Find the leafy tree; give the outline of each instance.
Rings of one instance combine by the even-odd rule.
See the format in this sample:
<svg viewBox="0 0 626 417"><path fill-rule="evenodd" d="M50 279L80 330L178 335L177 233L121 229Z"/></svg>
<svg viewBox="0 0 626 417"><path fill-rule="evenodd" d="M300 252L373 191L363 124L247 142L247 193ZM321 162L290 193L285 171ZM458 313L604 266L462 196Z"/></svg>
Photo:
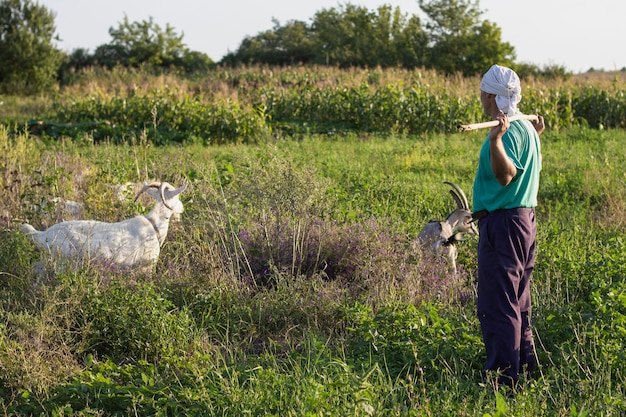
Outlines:
<svg viewBox="0 0 626 417"><path fill-rule="evenodd" d="M425 26L429 31L433 44L450 36L462 36L467 35L476 24L481 13L478 7L478 0L418 0L419 7L428 15L430 20L426 22Z"/></svg>
<svg viewBox="0 0 626 417"><path fill-rule="evenodd" d="M399 60L404 68L417 68L425 65L427 54L427 45L428 39L427 34L422 26L418 16L414 15L407 20L403 30L394 36L394 44L399 56Z"/></svg>
<svg viewBox="0 0 626 417"><path fill-rule="evenodd" d="M68 55L66 61L71 64L73 68L78 69L89 67L94 65L94 57L90 54L88 49L82 48L76 48Z"/></svg>
<svg viewBox="0 0 626 417"><path fill-rule="evenodd" d="M72 75L76 72L86 68L94 66L95 62L94 57L89 51L88 49L82 48L76 48L70 53L65 55L58 71L58 79L61 86L71 83Z"/></svg>
<svg viewBox="0 0 626 417"><path fill-rule="evenodd" d="M317 37L317 41L324 51L326 63L344 66L366 66L369 54L367 48L371 37L369 31L371 24L371 15L367 8L348 4L339 9L334 8L321 10L315 15L313 26Z"/></svg>
<svg viewBox="0 0 626 417"><path fill-rule="evenodd" d="M0 91L10 93L19 92L23 94L35 93L52 87L56 81L56 74L64 54L54 46L53 41L57 40L55 33L54 14L46 8L29 0L0 0Z"/></svg>
<svg viewBox="0 0 626 417"><path fill-rule="evenodd" d="M313 29L316 36L316 42L323 53L321 62L343 66L366 66L370 67L381 66L405 66L412 67L419 63L426 44L426 39L417 16L410 19L397 8L386 5L380 6L375 12L363 7L346 4L337 9L333 8L317 12L313 20Z"/></svg>
<svg viewBox="0 0 626 417"><path fill-rule="evenodd" d="M229 53L221 62L233 65L239 62L251 64L257 62L275 65L284 65L304 63L310 63L315 55L314 46L311 35L311 28L304 22L295 20L287 22L286 26L281 26L279 21L273 20L274 28L252 37L246 37L242 42L236 53Z"/></svg>
<svg viewBox="0 0 626 417"><path fill-rule="evenodd" d="M428 40L427 35L422 26L419 17L415 15L409 17L405 14L402 14L399 8L395 8L392 12L389 8L390 36L390 45L382 44L380 48L388 48L393 51L396 55L397 64L407 68L413 68L422 66L425 60ZM379 9L379 17L387 13L383 12L385 5Z"/></svg>
<svg viewBox="0 0 626 417"><path fill-rule="evenodd" d="M197 73L205 71L214 65L214 63L207 54L197 51L187 50L185 54L181 58L178 64L179 67L189 74L192 73Z"/></svg>
<svg viewBox="0 0 626 417"><path fill-rule="evenodd" d="M126 15L117 28L111 27L108 31L112 38L112 42L97 47L93 57L96 63L108 67L112 67L118 65L136 67L144 65L155 68L165 68L180 67L191 72L206 69L212 62L207 56L198 52L190 52L183 42L183 35L178 35L168 23L164 29L154 22L152 17L140 22L130 22Z"/></svg>
<svg viewBox="0 0 626 417"><path fill-rule="evenodd" d="M513 46L508 43L501 41L501 29L493 23L489 21L484 21L479 25L475 26L473 31L468 37L470 47L468 49L465 63L461 71L467 75L483 74L492 64L496 63L509 66L512 66L515 58L515 51Z"/></svg>
<svg viewBox="0 0 626 417"><path fill-rule="evenodd" d="M501 29L494 24L488 21L481 22L479 18L482 13L478 8L478 0L419 0L420 7L427 15L429 19L426 25L429 35L430 53L427 66L437 69L449 74L459 72L465 75L475 75L485 71L490 66L495 63L506 65L511 65L515 57L514 49L510 44L501 41Z"/></svg>
<svg viewBox="0 0 626 417"><path fill-rule="evenodd" d="M147 21L135 22L130 23L127 15L117 28L111 27L108 31L112 38L112 42L97 47L95 54L96 59L102 64L111 67L117 64L128 66L138 66L142 64L148 64L156 67L172 65L185 52L185 47L182 41L182 35L177 35L168 23L164 31L151 17Z"/></svg>

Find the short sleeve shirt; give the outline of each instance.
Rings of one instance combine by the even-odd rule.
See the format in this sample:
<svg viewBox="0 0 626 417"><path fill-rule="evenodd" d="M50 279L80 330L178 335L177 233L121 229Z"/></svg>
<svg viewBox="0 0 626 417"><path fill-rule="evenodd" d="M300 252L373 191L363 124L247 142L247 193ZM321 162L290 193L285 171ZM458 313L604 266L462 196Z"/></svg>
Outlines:
<svg viewBox="0 0 626 417"><path fill-rule="evenodd" d="M518 120L510 123L510 127L502 138L503 143L506 153L517 169L517 174L508 185L502 186L495 177L491 168L490 157L490 140L488 136L480 150L478 167L474 182L473 197L473 212L484 210L490 211L523 207L528 208L534 208L537 204L537 196L539 184L539 176L541 169L541 152L539 136L530 122L525 120Z"/></svg>

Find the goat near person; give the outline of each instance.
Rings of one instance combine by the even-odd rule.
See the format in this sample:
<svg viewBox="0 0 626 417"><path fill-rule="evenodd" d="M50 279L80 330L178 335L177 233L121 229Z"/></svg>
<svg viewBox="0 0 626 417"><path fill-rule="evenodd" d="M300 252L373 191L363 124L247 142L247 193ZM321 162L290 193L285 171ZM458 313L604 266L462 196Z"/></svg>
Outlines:
<svg viewBox="0 0 626 417"><path fill-rule="evenodd" d="M446 260L448 267L450 273L456 273L456 266L457 252L456 243L463 240L467 239L466 235L479 235L475 225L472 221L472 216L466 195L458 185L450 182L444 182L452 187L450 192L458 207L443 221L433 220L426 224L418 236L413 245L414 249L420 248L428 251L433 255L442 257Z"/></svg>

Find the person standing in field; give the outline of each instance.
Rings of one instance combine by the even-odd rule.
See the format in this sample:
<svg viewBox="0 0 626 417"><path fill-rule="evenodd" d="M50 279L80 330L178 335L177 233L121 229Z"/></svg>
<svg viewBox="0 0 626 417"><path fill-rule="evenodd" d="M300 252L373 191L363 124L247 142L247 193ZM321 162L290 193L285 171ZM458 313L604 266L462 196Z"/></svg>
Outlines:
<svg viewBox="0 0 626 417"><path fill-rule="evenodd" d="M485 371L497 371L499 387L503 385L513 388L524 371L529 376L537 364L531 327L531 308L530 281L535 262L536 244L536 232L535 213L541 166L541 152L539 136L545 128L543 117L539 116L536 122L525 120L509 121L509 117L520 114L517 106L521 99L521 87L518 75L511 69L494 64L483 76L480 86L480 97L484 112L499 124L491 129L480 151L479 162L474 182L473 204L474 218L479 223L478 266L478 291L477 310L486 352Z"/></svg>

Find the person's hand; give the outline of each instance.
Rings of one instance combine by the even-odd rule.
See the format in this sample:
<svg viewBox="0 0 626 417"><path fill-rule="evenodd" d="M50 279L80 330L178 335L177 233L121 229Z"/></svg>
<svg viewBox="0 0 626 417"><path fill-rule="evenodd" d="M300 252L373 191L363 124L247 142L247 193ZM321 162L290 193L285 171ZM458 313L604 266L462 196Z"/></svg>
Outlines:
<svg viewBox="0 0 626 417"><path fill-rule="evenodd" d="M510 122L508 116L501 111L497 115L494 120L499 121L498 125L493 127L490 132L490 139L495 140L500 139L508 129L510 126Z"/></svg>
<svg viewBox="0 0 626 417"><path fill-rule="evenodd" d="M543 116L538 115L538 120L536 121L532 121L533 126L539 135L540 134L545 130L545 128L544 120Z"/></svg>

